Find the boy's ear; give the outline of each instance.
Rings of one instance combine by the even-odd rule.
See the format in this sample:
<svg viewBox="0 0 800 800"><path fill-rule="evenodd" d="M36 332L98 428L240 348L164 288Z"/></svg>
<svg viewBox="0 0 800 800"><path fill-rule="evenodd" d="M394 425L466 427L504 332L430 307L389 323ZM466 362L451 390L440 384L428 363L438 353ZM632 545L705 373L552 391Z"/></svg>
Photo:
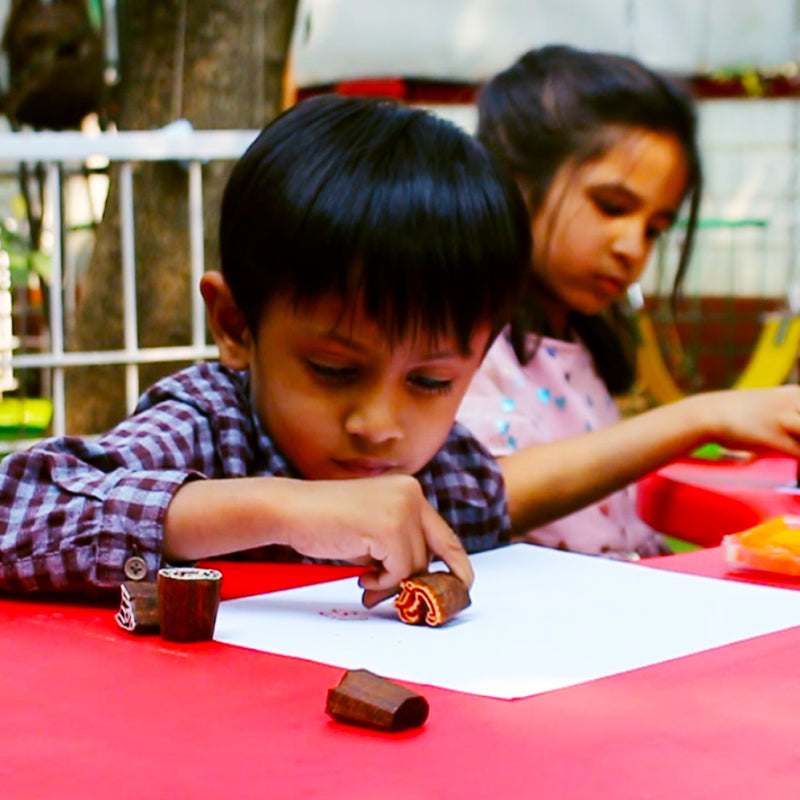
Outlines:
<svg viewBox="0 0 800 800"><path fill-rule="evenodd" d="M211 330L220 352L220 361L229 368L240 370L249 367L253 344L253 338L242 313L235 302L232 294L222 274L217 271L208 271L201 277L200 288L207 309Z"/></svg>

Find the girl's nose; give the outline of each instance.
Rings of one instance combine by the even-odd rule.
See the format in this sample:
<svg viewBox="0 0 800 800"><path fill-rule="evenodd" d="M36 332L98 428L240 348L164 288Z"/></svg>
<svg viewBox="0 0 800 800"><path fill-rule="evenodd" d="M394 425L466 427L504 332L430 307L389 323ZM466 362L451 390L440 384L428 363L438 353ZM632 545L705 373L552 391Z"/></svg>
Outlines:
<svg viewBox="0 0 800 800"><path fill-rule="evenodd" d="M378 444L393 440L402 438L403 430L400 421L400 404L392 391L380 388L373 392L366 393L358 397L346 416L344 424L346 432L352 436L360 437L374 444Z"/></svg>
<svg viewBox="0 0 800 800"><path fill-rule="evenodd" d="M638 272L644 267L654 242L648 237L646 226L631 222L621 227L614 241L613 249L617 255L624 259L626 268L632 272Z"/></svg>

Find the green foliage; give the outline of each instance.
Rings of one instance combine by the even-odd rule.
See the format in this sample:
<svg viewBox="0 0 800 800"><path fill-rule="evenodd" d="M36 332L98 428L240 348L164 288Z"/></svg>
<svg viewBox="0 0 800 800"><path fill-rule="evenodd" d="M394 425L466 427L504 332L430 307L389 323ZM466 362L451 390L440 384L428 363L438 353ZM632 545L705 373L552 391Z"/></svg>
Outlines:
<svg viewBox="0 0 800 800"><path fill-rule="evenodd" d="M6 221L0 219L0 247L9 254L12 285L17 286L25 286L31 273L36 273L45 284L49 284L51 279L51 261L49 255L39 250L33 249L27 236L21 234L12 229Z"/></svg>

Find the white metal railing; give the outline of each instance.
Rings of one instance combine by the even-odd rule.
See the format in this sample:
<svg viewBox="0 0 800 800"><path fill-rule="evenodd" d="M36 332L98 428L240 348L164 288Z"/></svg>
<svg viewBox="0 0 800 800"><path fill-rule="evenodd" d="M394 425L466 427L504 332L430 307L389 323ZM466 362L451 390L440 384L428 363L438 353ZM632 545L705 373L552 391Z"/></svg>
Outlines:
<svg viewBox="0 0 800 800"><path fill-rule="evenodd" d="M216 357L217 349L206 344L205 311L199 289L200 277L205 269L203 210L202 164L209 161L238 159L257 135L256 130L193 130L188 122L180 121L159 130L88 134L80 132L26 132L0 133L0 171L16 170L20 163L40 163L46 167L45 195L49 204L52 236L49 318L50 352L11 355L11 369L50 369L53 409L52 434L61 435L65 432L65 395L64 370L68 367L113 364L126 365L126 400L129 413L133 409L139 394L138 365L146 363L193 360ZM61 207L64 167L84 163L97 157L120 163L117 189L119 193L124 345L122 350L104 351L65 351L63 268L64 215ZM140 348L138 342L135 275L134 200L132 163L140 161L176 161L186 164L188 171L188 194L192 322L190 346Z"/></svg>

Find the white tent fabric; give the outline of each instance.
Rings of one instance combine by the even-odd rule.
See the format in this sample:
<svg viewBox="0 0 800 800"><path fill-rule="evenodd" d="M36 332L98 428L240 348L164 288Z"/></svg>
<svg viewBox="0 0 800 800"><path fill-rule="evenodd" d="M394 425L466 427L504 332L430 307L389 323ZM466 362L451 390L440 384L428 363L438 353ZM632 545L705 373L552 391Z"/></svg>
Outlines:
<svg viewBox="0 0 800 800"><path fill-rule="evenodd" d="M686 73L727 68L776 68L793 60L797 45L796 4L791 0L355 0L353 0L300 0L293 44L293 67L296 86L305 86L368 77L397 76L446 80L481 81L511 63L519 54L532 47L557 42L633 55L658 68Z"/></svg>

